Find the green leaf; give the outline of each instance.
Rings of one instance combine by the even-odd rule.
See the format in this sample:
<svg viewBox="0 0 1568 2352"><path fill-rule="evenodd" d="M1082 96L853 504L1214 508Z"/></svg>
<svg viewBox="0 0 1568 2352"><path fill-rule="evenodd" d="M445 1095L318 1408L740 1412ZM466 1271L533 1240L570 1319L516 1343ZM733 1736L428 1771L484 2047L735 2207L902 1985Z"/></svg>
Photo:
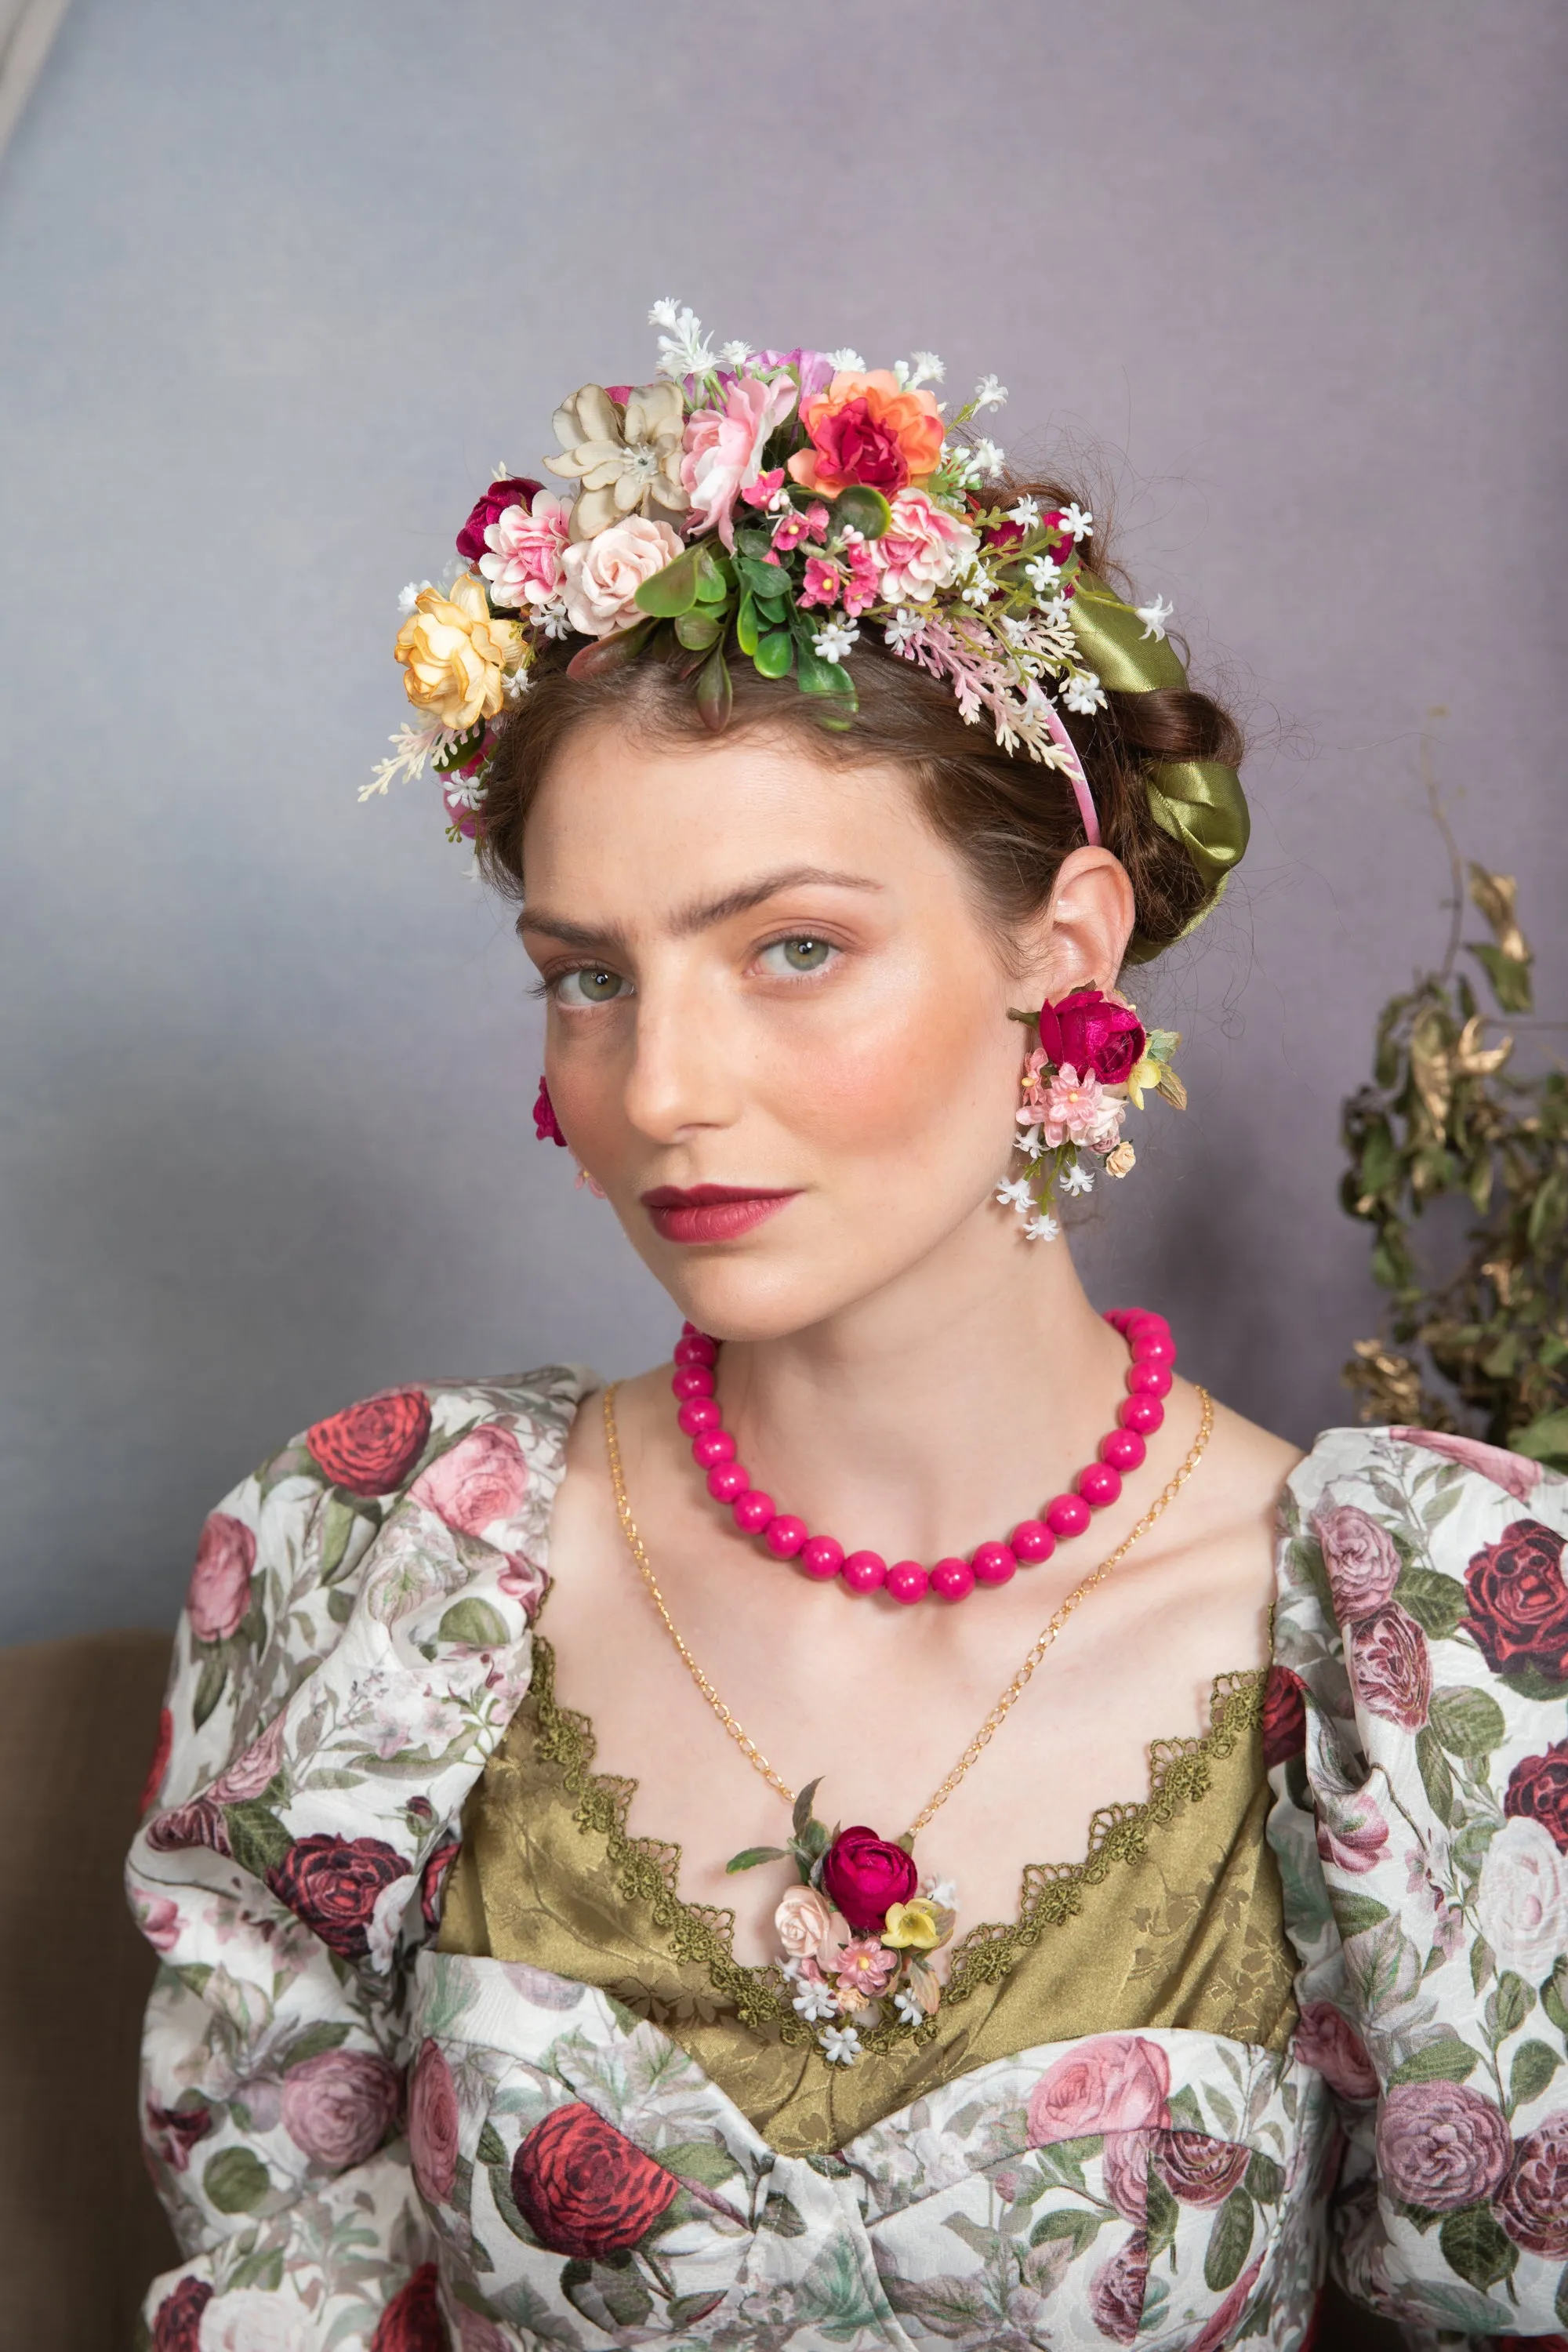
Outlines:
<svg viewBox="0 0 1568 2352"><path fill-rule="evenodd" d="M1554 2297L1554 2314L1564 2328L1568 2330L1568 2266L1565 2266L1559 2278Z"/></svg>
<svg viewBox="0 0 1568 2352"><path fill-rule="evenodd" d="M1212 2293L1221 2293L1232 2286L1242 2272L1254 2233L1254 2206L1245 2187L1238 2187L1227 2197L1215 2216L1210 2233L1204 2266L1205 2281Z"/></svg>
<svg viewBox="0 0 1568 2352"><path fill-rule="evenodd" d="M476 2153L476 2162L487 2168L508 2163L505 2146L493 2125L487 2119L481 2129Z"/></svg>
<svg viewBox="0 0 1568 2352"><path fill-rule="evenodd" d="M1498 1679L1519 1695L1533 1701L1558 1702L1568 1693L1568 1672L1559 1675L1549 1673L1534 1660L1499 1673Z"/></svg>
<svg viewBox="0 0 1568 2352"><path fill-rule="evenodd" d="M715 556L710 544L700 541L697 544L697 597L700 602L712 605L720 605L728 602L734 585L733 568L723 559Z"/></svg>
<svg viewBox="0 0 1568 2352"><path fill-rule="evenodd" d="M1438 1689L1432 1699L1429 1716L1431 1728L1444 1748L1459 1757L1487 1756L1501 1743L1507 1731L1502 1709L1488 1693L1475 1687Z"/></svg>
<svg viewBox="0 0 1568 2352"><path fill-rule="evenodd" d="M1441 1745L1430 1727L1424 1727L1415 1736L1415 1756L1422 1782L1433 1811L1446 1827L1453 1824L1455 1794L1452 1776Z"/></svg>
<svg viewBox="0 0 1568 2352"><path fill-rule="evenodd" d="M1478 1934L1472 1939L1469 1951L1469 1963L1474 1990L1479 1995L1495 1969L1495 1954L1485 1937Z"/></svg>
<svg viewBox="0 0 1568 2352"><path fill-rule="evenodd" d="M1257 2203L1274 2203L1283 2196L1285 2185L1285 2175L1282 2168L1261 2151L1255 2151L1250 2158L1243 2185Z"/></svg>
<svg viewBox="0 0 1568 2352"><path fill-rule="evenodd" d="M1508 1444L1510 1450L1554 1468L1568 1469L1568 1409L1544 1413L1509 1434Z"/></svg>
<svg viewBox="0 0 1568 2352"><path fill-rule="evenodd" d="M1531 958L1508 958L1498 946L1490 943L1466 942L1466 947L1486 971L1500 1009L1505 1013L1529 1013L1532 1008Z"/></svg>
<svg viewBox="0 0 1568 2352"><path fill-rule="evenodd" d="M602 2259L590 2263L574 2257L564 2264L560 2274L562 2291L584 2317L613 2338L620 2329L640 2328L653 2312L652 2295L631 2263L629 2253L625 2257Z"/></svg>
<svg viewBox="0 0 1568 2352"><path fill-rule="evenodd" d="M334 1492L328 1498L322 1516L322 1543L319 1578L321 1584L331 1585L342 1571L345 1557L359 1515L340 1493Z"/></svg>
<svg viewBox="0 0 1568 2352"><path fill-rule="evenodd" d="M1519 2252L1494 2217L1489 2205L1476 2204L1451 2214L1445 2220L1439 2233L1439 2247L1450 2268L1469 2285L1483 2291L1510 2275L1516 2264Z"/></svg>
<svg viewBox="0 0 1568 2352"><path fill-rule="evenodd" d="M781 628L769 631L760 636L754 654L754 666L763 677L778 679L788 675L794 664L795 647L788 629Z"/></svg>
<svg viewBox="0 0 1568 2352"><path fill-rule="evenodd" d="M700 713L708 728L715 733L721 732L728 723L732 703L732 683L721 646L717 646L704 664L699 676L696 698Z"/></svg>
<svg viewBox="0 0 1568 2352"><path fill-rule="evenodd" d="M790 582L782 566L764 562L747 557L737 557L735 569L740 584L757 597L772 603L788 599Z"/></svg>
<svg viewBox="0 0 1568 2352"><path fill-rule="evenodd" d="M812 1821L815 1797L823 1776L817 1776L804 1787L795 1800L792 1813L792 1827L796 1839L804 1840L808 1825Z"/></svg>
<svg viewBox="0 0 1568 2352"><path fill-rule="evenodd" d="M227 1659L226 1654L220 1647L205 1658L194 1695L192 1713L194 1727L199 1729L213 1714L223 1694L227 1675Z"/></svg>
<svg viewBox="0 0 1568 2352"><path fill-rule="evenodd" d="M1468 1602L1464 1585L1456 1580L1431 1569L1405 1568L1399 1579L1393 1597L1428 1634L1436 1639L1451 1636L1468 1610Z"/></svg>
<svg viewBox="0 0 1568 2352"><path fill-rule="evenodd" d="M1543 1981L1540 1989L1541 2002L1545 2014L1559 2032L1568 2038L1568 1957L1558 1959L1552 1976Z"/></svg>
<svg viewBox="0 0 1568 2352"><path fill-rule="evenodd" d="M846 700L853 707L858 707L852 679L844 665L827 662L816 654L808 637L802 637L797 634L796 650L798 679L802 691L826 698Z"/></svg>
<svg viewBox="0 0 1568 2352"><path fill-rule="evenodd" d="M282 2063L285 2074L307 2060L340 2046L351 2031L347 2023L319 2022L306 2029L289 2047Z"/></svg>
<svg viewBox="0 0 1568 2352"><path fill-rule="evenodd" d="M658 2162L678 2178L714 2190L735 2178L739 2168L735 2158L721 2142L700 2140L682 2143L658 2151Z"/></svg>
<svg viewBox="0 0 1568 2352"><path fill-rule="evenodd" d="M329 1616L338 1624L345 1624L352 1614L354 1603L353 1592L342 1587L335 1587L328 1592L327 1604Z"/></svg>
<svg viewBox="0 0 1568 2352"><path fill-rule="evenodd" d="M254 2210L270 2192L272 2184L267 2168L249 2147L232 2146L213 2156L203 2172L203 2187L207 2199L219 2211L229 2214Z"/></svg>
<svg viewBox="0 0 1568 2352"><path fill-rule="evenodd" d="M675 633L679 644L690 650L699 651L707 650L717 643L722 635L722 623L707 610L694 610L678 617L675 623Z"/></svg>
<svg viewBox="0 0 1568 2352"><path fill-rule="evenodd" d="M1370 1896L1343 1892L1335 1889L1331 1897L1335 1921L1342 1939L1347 1941L1352 1937L1381 1925L1390 1917L1388 1908Z"/></svg>
<svg viewBox="0 0 1568 2352"><path fill-rule="evenodd" d="M890 529L891 516L889 502L879 491L868 486L853 485L838 494L830 506L829 533L839 536L847 528L857 530L868 540L879 539Z"/></svg>
<svg viewBox="0 0 1568 2352"><path fill-rule="evenodd" d="M1190 2087L1183 2085L1170 2095L1167 2105L1172 2128L1206 2133L1208 2126L1195 2095Z"/></svg>
<svg viewBox="0 0 1568 2352"><path fill-rule="evenodd" d="M575 679L588 678L622 667L635 658L647 643L658 624L651 617L580 647L567 664L567 674Z"/></svg>
<svg viewBox="0 0 1568 2352"><path fill-rule="evenodd" d="M1463 2082L1479 2063L1478 2054L1452 2034L1447 2034L1418 2050L1388 2074L1390 2087L1439 2081Z"/></svg>
<svg viewBox="0 0 1568 2352"><path fill-rule="evenodd" d="M741 1852L729 1860L725 1866L727 1875L745 1871L763 1864L791 1858L787 1849L766 1847L753 1847Z"/></svg>
<svg viewBox="0 0 1568 2352"><path fill-rule="evenodd" d="M1486 2003L1484 2016L1488 2032L1495 2046L1509 2038L1521 2027L1532 2011L1536 2000L1533 1990L1515 1971L1506 1970L1500 1977L1497 1988Z"/></svg>
<svg viewBox="0 0 1568 2352"><path fill-rule="evenodd" d="M509 1639L505 1623L491 1603L471 1595L456 1602L444 1612L437 1628L437 1640L481 1651L505 1646Z"/></svg>
<svg viewBox="0 0 1568 2352"><path fill-rule="evenodd" d="M238 2263L226 2280L226 2293L249 2287L261 2291L277 2292L281 2288L283 2270L283 2253L281 2248L274 2248L269 2251L250 2253Z"/></svg>
<svg viewBox="0 0 1568 2352"><path fill-rule="evenodd" d="M1170 2188L1157 2172L1151 2168L1147 2177L1147 2201L1145 2231L1151 2268L1162 2251L1175 2242L1182 2210Z"/></svg>
<svg viewBox="0 0 1568 2352"><path fill-rule="evenodd" d="M264 1882L268 1870L283 1859L293 1843L289 1833L277 1815L261 1801L248 1801L226 1806L224 1811L232 1855L238 1866Z"/></svg>
<svg viewBox="0 0 1568 2352"><path fill-rule="evenodd" d="M1030 2232L1029 2243L1034 2246L1067 2240L1071 2242L1075 2259L1082 2255L1110 2216L1091 2211L1058 2209L1040 2217Z"/></svg>
<svg viewBox="0 0 1568 2352"><path fill-rule="evenodd" d="M699 597L699 548L689 547L659 572L638 585L634 600L643 612L654 617L674 619L689 611Z"/></svg>
<svg viewBox="0 0 1568 2352"><path fill-rule="evenodd" d="M749 590L742 594L736 616L736 635L739 650L747 657L755 657L760 636L755 601Z"/></svg>
<svg viewBox="0 0 1568 2352"><path fill-rule="evenodd" d="M1521 2045L1515 2053L1510 2069L1509 2095L1510 2112L1538 2096L1549 2084L1562 2063L1561 2057L1543 2042L1532 2038Z"/></svg>

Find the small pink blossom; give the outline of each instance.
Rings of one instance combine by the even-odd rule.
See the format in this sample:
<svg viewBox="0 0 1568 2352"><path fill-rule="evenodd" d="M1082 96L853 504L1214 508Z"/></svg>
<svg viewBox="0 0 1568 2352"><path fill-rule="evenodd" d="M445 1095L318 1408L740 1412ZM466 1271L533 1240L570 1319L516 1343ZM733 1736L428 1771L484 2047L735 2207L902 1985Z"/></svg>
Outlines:
<svg viewBox="0 0 1568 2352"><path fill-rule="evenodd" d="M884 1991L900 1967L900 1956L868 1937L851 1940L838 1952L836 1971L839 1994L853 1996L851 2005L863 2005Z"/></svg>
<svg viewBox="0 0 1568 2352"><path fill-rule="evenodd" d="M488 552L479 558L479 569L489 584L494 604L504 609L523 609L542 604L556 596L561 582L562 560L568 540L573 501L541 490L532 500L531 511L520 503L506 508L484 531Z"/></svg>
<svg viewBox="0 0 1568 2352"><path fill-rule="evenodd" d="M181 1916L177 1905L169 1898L158 1896L139 1899L137 1906L138 1923L144 1937L157 1950L165 1954L173 1950L179 1938Z"/></svg>
<svg viewBox="0 0 1568 2352"><path fill-rule="evenodd" d="M778 520L774 528L772 543L775 551L787 553L807 540L820 543L826 541L830 512L825 504L815 500L804 512L793 508Z"/></svg>
<svg viewBox="0 0 1568 2352"><path fill-rule="evenodd" d="M743 502L754 509L766 509L784 485L784 472L782 467L758 475L755 481L742 488L740 494Z"/></svg>
<svg viewBox="0 0 1568 2352"><path fill-rule="evenodd" d="M804 587L798 602L802 608L816 605L831 607L837 604L846 583L844 575L837 562L813 556L807 559L805 569Z"/></svg>
<svg viewBox="0 0 1568 2352"><path fill-rule="evenodd" d="M973 558L980 543L974 531L963 520L935 503L926 491L904 488L890 499L891 521L877 546L882 593L889 603L926 603L940 589L950 584Z"/></svg>
<svg viewBox="0 0 1568 2352"><path fill-rule="evenodd" d="M864 540L857 540L847 546L846 552L849 576L844 589L843 599L845 614L851 619L858 617L875 604L880 592L878 563L870 547Z"/></svg>
<svg viewBox="0 0 1568 2352"><path fill-rule="evenodd" d="M1056 1149L1068 1142L1105 1151L1114 1145L1126 1106L1105 1096L1098 1078L1091 1072L1081 1078L1069 1064L1059 1067L1045 1091L1039 1115L1043 1141L1047 1149Z"/></svg>
<svg viewBox="0 0 1568 2352"><path fill-rule="evenodd" d="M726 549L734 549L733 510L736 499L759 479L763 449L771 432L789 415L796 400L796 385L787 375L764 383L752 376L741 376L727 383L722 406L697 410L687 419L680 477L691 501L687 528L693 535L716 529Z"/></svg>
<svg viewBox="0 0 1568 2352"><path fill-rule="evenodd" d="M1334 1802L1335 1818L1331 1822L1321 1810L1317 1824L1317 1843L1321 1859L1352 1874L1363 1874L1374 1868L1384 1858L1389 1837L1389 1826L1379 1809L1363 1792Z"/></svg>

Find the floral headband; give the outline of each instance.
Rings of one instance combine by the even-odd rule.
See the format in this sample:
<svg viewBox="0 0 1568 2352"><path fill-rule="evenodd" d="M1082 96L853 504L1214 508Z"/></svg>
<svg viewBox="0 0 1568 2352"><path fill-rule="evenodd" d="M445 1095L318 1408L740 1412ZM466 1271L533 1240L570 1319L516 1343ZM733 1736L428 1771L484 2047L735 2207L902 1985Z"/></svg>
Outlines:
<svg viewBox="0 0 1568 2352"><path fill-rule="evenodd" d="M451 838L477 834L500 721L553 640L584 640L565 667L575 676L633 658L655 640L686 649L701 716L718 731L731 715L732 659L819 698L826 724L847 728L858 705L848 657L866 626L877 628L887 649L949 683L967 722L990 721L997 744L1060 773L1073 791L1089 843L1100 835L1089 783L1060 711L1089 717L1115 692L1186 686L1185 673L1165 634L1173 608L1161 599L1130 608L1089 572L1081 554L1094 519L1076 504L1047 509L1028 495L1003 506L986 491L1003 478L1003 451L969 427L1007 394L991 375L950 421L929 389L944 373L932 353L870 372L856 352L712 350L691 310L659 302L658 380L641 386L586 384L556 409L551 471L577 487L569 497L500 467L457 538L461 567L442 583L409 583L395 651L419 723L401 728L361 799L431 765L441 779ZM1150 809L1217 895L1247 843L1247 808L1234 771L1215 761L1166 761L1149 772Z"/></svg>

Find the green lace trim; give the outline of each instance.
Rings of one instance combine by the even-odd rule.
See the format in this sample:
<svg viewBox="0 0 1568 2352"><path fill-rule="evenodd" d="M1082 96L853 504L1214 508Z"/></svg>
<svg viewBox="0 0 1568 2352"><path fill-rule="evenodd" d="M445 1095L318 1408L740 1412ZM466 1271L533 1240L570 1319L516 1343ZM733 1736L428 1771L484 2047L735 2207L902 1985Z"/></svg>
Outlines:
<svg viewBox="0 0 1568 2352"><path fill-rule="evenodd" d="M1142 1802L1110 1804L1092 1816L1085 1858L1079 1863L1026 1866L1018 1917L1010 1924L979 1924L957 1940L937 2013L913 2028L895 2021L860 2031L862 2055L906 2053L935 2038L942 2011L1005 1975L1050 1927L1063 1924L1081 1910L1084 1887L1102 1883L1116 1865L1142 1859L1153 1829L1171 1821L1182 1806L1201 1802L1213 1787L1213 1762L1228 1758L1261 1718L1268 1668L1218 1675L1212 1685L1210 1729L1203 1737L1156 1741L1150 1748L1150 1793ZM535 1632L531 1690L536 1758L559 1770L580 1831L602 1836L621 1896L645 1906L655 1926L669 1935L674 1960L698 1963L742 2023L771 2040L820 2050L816 2031L793 2011L789 1981L777 1962L758 1968L741 1963L733 1956L734 1914L731 1909L689 1903L677 1891L682 1850L675 1843L626 1834L626 1820L638 1783L592 1770L597 1740L589 1717L562 1706L554 1695L555 1660L551 1643Z"/></svg>

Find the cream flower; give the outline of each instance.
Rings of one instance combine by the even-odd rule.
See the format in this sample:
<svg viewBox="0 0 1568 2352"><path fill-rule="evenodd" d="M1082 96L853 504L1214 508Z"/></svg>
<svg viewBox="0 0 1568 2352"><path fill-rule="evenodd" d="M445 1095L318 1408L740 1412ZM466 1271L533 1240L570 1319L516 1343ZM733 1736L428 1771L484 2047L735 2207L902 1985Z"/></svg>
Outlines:
<svg viewBox="0 0 1568 2352"><path fill-rule="evenodd" d="M567 546L563 561L563 592L566 615L573 628L584 635L601 638L646 618L635 601L637 589L682 552L682 541L668 524L630 515L590 540Z"/></svg>
<svg viewBox="0 0 1568 2352"><path fill-rule="evenodd" d="M1550 1832L1537 1819L1510 1816L1496 1834L1483 1859L1477 1892L1477 1917L1500 1967L1522 1975L1528 1983L1537 1982L1568 1944L1568 1856L1560 1852Z"/></svg>
<svg viewBox="0 0 1568 2352"><path fill-rule="evenodd" d="M506 675L521 657L523 638L517 622L492 620L483 583L472 573L460 574L447 592L427 587L416 596L414 611L398 634L394 653L404 669L408 700L455 732L466 733L480 720L496 717L504 705Z"/></svg>
<svg viewBox="0 0 1568 2352"><path fill-rule="evenodd" d="M1135 1164L1135 1153L1133 1146L1125 1140L1118 1143L1105 1157L1105 1170L1111 1177L1120 1179L1131 1172Z"/></svg>
<svg viewBox="0 0 1568 2352"><path fill-rule="evenodd" d="M827 1934L832 1907L816 1889L801 1883L789 1888L779 1903L774 1916L775 1930L785 1953L792 1958L816 1955Z"/></svg>
<svg viewBox="0 0 1568 2352"><path fill-rule="evenodd" d="M572 513L571 531L574 541L589 541L634 512L665 523L680 521L689 500L680 475L686 415L679 384L664 380L629 392L623 415L602 386L585 384L555 412L553 421L562 453L544 461L556 473L582 482Z"/></svg>

